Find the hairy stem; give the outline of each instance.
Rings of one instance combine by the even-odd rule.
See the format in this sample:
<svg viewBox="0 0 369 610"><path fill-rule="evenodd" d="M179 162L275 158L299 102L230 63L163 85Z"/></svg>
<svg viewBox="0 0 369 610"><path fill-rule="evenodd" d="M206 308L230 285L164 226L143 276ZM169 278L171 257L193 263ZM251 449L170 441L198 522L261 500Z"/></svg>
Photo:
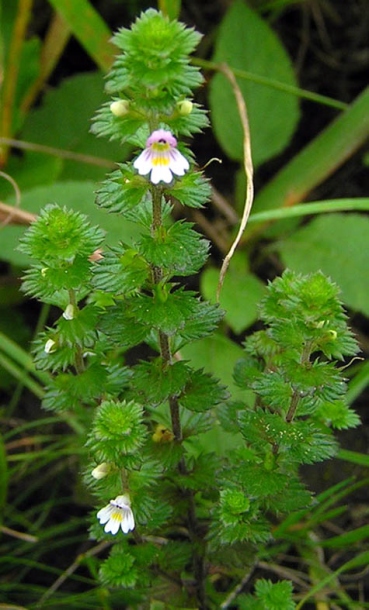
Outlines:
<svg viewBox="0 0 369 610"><path fill-rule="evenodd" d="M196 516L194 496L191 491L185 490L184 493L188 501L188 527L189 535L195 549L193 557L193 570L194 570L196 594L199 606L199 610L206 610L205 576L206 578L203 552L200 547L202 538L199 531L199 524ZM151 190L152 195L153 213L153 218L151 230L153 234L162 226L162 192L160 187L153 186ZM177 442L181 442L183 438L178 399L176 396L169 396L169 402L172 430L174 437ZM159 341L161 357L168 366L172 365L173 360L170 346L169 337L163 332L159 330ZM153 281L157 286L163 279L163 273L161 268L157 267L153 267L152 271L153 275ZM188 471L185 461L182 457L178 465L178 469L181 475L187 475Z"/></svg>

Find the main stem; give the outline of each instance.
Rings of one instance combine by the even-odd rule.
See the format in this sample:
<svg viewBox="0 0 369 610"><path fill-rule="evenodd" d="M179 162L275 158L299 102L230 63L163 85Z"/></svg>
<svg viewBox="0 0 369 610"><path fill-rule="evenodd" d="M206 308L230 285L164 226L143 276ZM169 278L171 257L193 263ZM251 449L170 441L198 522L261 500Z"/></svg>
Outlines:
<svg viewBox="0 0 369 610"><path fill-rule="evenodd" d="M152 232L154 232L162 225L162 194L161 189L153 186L152 191L153 213ZM179 412L179 406L177 398L172 395L169 399L172 429L175 439L180 442L182 439L182 431ZM159 339L161 356L168 365L172 365L172 356L168 336L163 332L159 330ZM159 284L162 280L162 270L158 266L153 268L154 283Z"/></svg>
<svg viewBox="0 0 369 610"><path fill-rule="evenodd" d="M196 590L199 606L199 610L206 610L205 577L205 569L203 553L197 550L200 541L198 520L196 516L194 499L192 491L185 491L189 503L188 520L188 528L191 541L194 547L193 566L196 583ZM151 190L152 194L153 212L152 233L154 233L161 227L162 221L162 192L160 188L153 186ZM172 429L176 442L181 442L183 438L182 433L178 400L176 396L170 396L169 401ZM170 347L169 338L164 332L159 331L159 340L161 357L169 367L172 363L172 355ZM164 279L161 267L153 267L153 276L154 282L157 286ZM187 468L184 460L182 457L177 467L181 475L187 475Z"/></svg>

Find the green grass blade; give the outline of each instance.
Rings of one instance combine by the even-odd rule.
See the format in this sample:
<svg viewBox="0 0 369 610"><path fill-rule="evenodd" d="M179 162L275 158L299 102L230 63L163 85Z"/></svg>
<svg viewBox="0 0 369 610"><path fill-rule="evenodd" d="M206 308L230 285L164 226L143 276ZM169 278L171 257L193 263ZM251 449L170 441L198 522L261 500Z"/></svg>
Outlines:
<svg viewBox="0 0 369 610"><path fill-rule="evenodd" d="M19 368L17 365L4 355L0 353L0 366L1 366L26 387L36 396L41 399L43 398L44 392L43 388L26 373L24 369Z"/></svg>
<svg viewBox="0 0 369 610"><path fill-rule="evenodd" d="M308 593L296 606L296 610L301 610L307 601L313 597L322 590L330 583L336 579L341 573L347 572L350 570L358 567L367 566L369 562L369 551L361 553L351 560L342 565L341 567L324 578L316 585L311 588Z"/></svg>
<svg viewBox="0 0 369 610"><path fill-rule="evenodd" d="M338 100L307 90L258 74L230 66L231 70L238 79L244 79L259 85L264 86L293 95L299 98L303 99L323 105L335 108L339 110L345 110L348 106L347 104ZM193 58L192 63L197 66L205 70L220 71L220 66L218 63L200 58Z"/></svg>
<svg viewBox="0 0 369 610"><path fill-rule="evenodd" d="M317 202L298 204L292 207L285 207L252 214L249 219L248 223L259 222L266 222L306 216L310 215L326 213L348 211L369 211L369 198L355 198L350 199L325 200Z"/></svg>
<svg viewBox="0 0 369 610"><path fill-rule="evenodd" d="M105 72L110 68L116 51L114 46L110 43L111 33L108 27L96 10L92 6L88 0L48 0L54 9L62 16L67 23L70 29L89 55L100 69Z"/></svg>
<svg viewBox="0 0 369 610"><path fill-rule="evenodd" d="M368 455L353 451L344 449L340 449L336 457L341 460L366 467L369 467L369 455Z"/></svg>
<svg viewBox="0 0 369 610"><path fill-rule="evenodd" d="M0 355L4 354L8 359L12 360L23 369L37 378L40 383L45 384L49 381L49 375L42 371L36 369L33 363L32 357L22 348L16 343L0 331Z"/></svg>

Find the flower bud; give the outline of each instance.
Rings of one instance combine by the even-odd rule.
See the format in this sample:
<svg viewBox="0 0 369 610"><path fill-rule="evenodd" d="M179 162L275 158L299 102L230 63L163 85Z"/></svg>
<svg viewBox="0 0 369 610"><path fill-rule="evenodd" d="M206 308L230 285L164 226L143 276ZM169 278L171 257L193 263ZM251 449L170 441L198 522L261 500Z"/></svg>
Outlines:
<svg viewBox="0 0 369 610"><path fill-rule="evenodd" d="M99 465L93 469L91 473L92 477L98 480L102 479L110 473L111 468L110 464L104 462Z"/></svg>
<svg viewBox="0 0 369 610"><path fill-rule="evenodd" d="M177 104L177 108L180 115L185 116L189 115L192 111L193 107L193 103L189 100L185 99L186 100L179 101Z"/></svg>
<svg viewBox="0 0 369 610"><path fill-rule="evenodd" d="M110 109L113 115L117 117L122 117L126 115L129 111L129 106L130 104L128 100L119 100L112 102L110 105Z"/></svg>
<svg viewBox="0 0 369 610"><path fill-rule="evenodd" d="M48 339L45 345L44 349L45 353L49 354L55 352L56 350L56 343L54 340L50 339Z"/></svg>
<svg viewBox="0 0 369 610"><path fill-rule="evenodd" d="M72 320L74 317L74 306L70 303L69 303L66 308L62 315L63 315L64 319L67 320Z"/></svg>

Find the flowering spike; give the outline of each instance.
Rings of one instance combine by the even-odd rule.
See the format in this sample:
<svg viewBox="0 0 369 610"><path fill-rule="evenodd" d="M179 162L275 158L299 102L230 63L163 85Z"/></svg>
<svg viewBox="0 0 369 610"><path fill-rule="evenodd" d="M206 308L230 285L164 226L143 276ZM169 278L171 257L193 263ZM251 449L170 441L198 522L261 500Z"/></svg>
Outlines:
<svg viewBox="0 0 369 610"><path fill-rule="evenodd" d="M133 165L138 171L140 175L148 175L151 171L150 179L153 184L157 184L162 181L168 184L172 181L173 175L182 176L189 168L189 163L185 157L176 149L177 141L175 137L168 131L160 129L153 132L147 140L145 149L135 161Z"/></svg>

